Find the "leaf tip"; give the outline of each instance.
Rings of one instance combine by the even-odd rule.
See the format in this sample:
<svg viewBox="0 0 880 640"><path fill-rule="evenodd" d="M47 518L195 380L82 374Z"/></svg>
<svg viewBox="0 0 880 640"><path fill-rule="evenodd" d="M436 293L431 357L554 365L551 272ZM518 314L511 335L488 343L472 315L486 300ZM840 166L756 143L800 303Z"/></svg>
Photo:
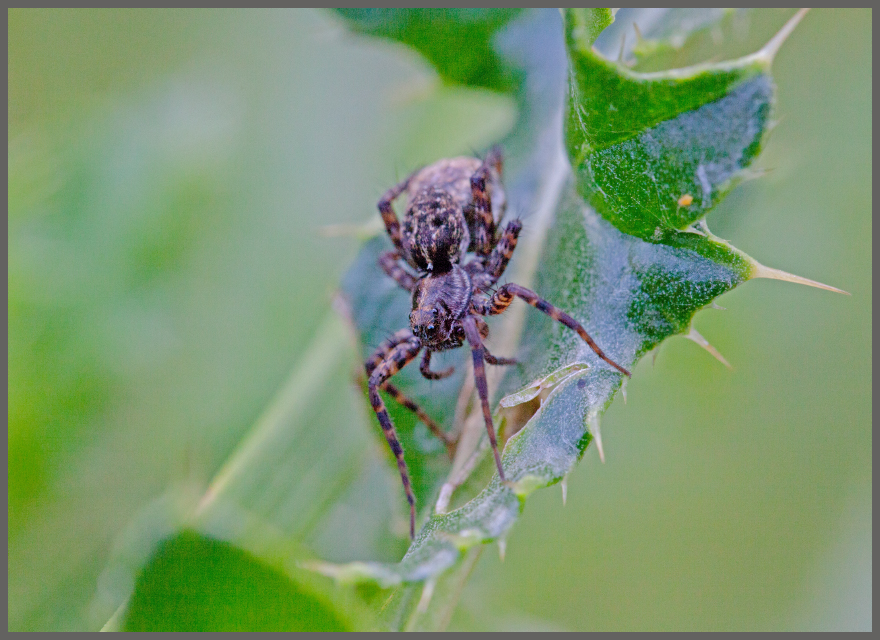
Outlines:
<svg viewBox="0 0 880 640"><path fill-rule="evenodd" d="M791 282L822 289L846 295L852 295L844 290L780 270L768 267L754 261L751 278L760 278L773 279Z"/></svg>
<svg viewBox="0 0 880 640"><path fill-rule="evenodd" d="M808 8L802 8L795 13L771 39L755 54L755 58L763 61L767 64L770 65L781 47L797 26L809 10Z"/></svg>
<svg viewBox="0 0 880 640"><path fill-rule="evenodd" d="M577 9L570 8L563 12L563 17L568 26L568 35L570 42L574 43L582 52L591 51L593 44L603 30L614 22L614 13L609 9L599 8L585 9L587 8ZM593 55L601 55L593 50Z"/></svg>

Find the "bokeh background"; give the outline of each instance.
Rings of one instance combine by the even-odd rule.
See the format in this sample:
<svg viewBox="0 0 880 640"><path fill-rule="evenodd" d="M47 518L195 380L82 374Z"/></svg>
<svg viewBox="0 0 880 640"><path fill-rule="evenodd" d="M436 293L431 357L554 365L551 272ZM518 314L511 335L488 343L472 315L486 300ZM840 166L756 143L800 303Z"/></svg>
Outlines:
<svg viewBox="0 0 880 640"><path fill-rule="evenodd" d="M444 87L418 56L393 44L350 35L332 14L316 11L9 10L9 232L8 623L10 629L99 629L106 620L94 597L112 549L138 512L180 476L214 474L297 363L328 312L334 290L361 243L353 234L327 234L326 225L368 225L383 190L415 165L484 147L503 136L514 119L512 102L490 92ZM734 366L729 371L691 342L673 338L639 364L628 387L628 404L616 401L603 420L604 466L591 448L569 480L566 507L557 487L534 494L509 539L504 562L487 546L452 621L453 629L869 629L872 624L871 299L872 233L871 10L816 10L808 14L775 60L778 122L757 164L769 173L738 187L707 220L713 231L765 264L847 289L852 298L767 279L748 283L717 301L727 309L703 311L694 325ZM740 37L743 50L757 47L789 14L755 12Z"/></svg>

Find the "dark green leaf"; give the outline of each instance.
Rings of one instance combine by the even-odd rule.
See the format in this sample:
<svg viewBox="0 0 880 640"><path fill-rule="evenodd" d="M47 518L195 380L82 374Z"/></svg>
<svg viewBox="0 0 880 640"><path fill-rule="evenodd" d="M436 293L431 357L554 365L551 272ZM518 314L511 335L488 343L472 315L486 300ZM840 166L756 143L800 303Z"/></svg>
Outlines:
<svg viewBox="0 0 880 640"><path fill-rule="evenodd" d="M410 46L432 63L442 78L447 82L508 92L514 90L518 84L519 73L499 57L493 47L493 41L499 30L519 13L519 9L439 8L429 9L407 9L345 8L337 10L346 20L353 30L394 40Z"/></svg>
<svg viewBox="0 0 880 640"><path fill-rule="evenodd" d="M768 126L774 87L767 71L771 57L760 55L726 64L651 74L637 74L602 58L576 38L576 31L569 27L568 38L571 55L570 106L567 119L566 140L581 194L596 210L626 233L654 240L670 229L684 229L702 218L724 197L759 151Z"/></svg>
<svg viewBox="0 0 880 640"><path fill-rule="evenodd" d="M304 583L297 582L242 550L227 543L211 539L191 531L184 531L160 545L138 579L127 611L124 629L130 631L345 631L353 630L353 625L334 605L329 596Z"/></svg>

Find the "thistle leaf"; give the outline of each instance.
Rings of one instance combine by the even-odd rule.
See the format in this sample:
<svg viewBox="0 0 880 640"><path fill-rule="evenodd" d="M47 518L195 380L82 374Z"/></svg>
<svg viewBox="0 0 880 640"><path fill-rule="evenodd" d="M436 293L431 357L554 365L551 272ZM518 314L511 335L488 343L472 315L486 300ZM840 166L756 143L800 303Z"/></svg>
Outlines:
<svg viewBox="0 0 880 640"><path fill-rule="evenodd" d="M533 242L509 278L524 283L579 320L608 355L628 369L669 336L690 333L694 313L756 274L756 261L710 233L701 220L728 193L756 157L769 126L774 92L769 66L782 37L756 53L735 61L641 75L601 57L591 46L609 14L573 9L565 13L565 44L571 67L567 84L554 89L568 94L564 141L553 99L523 92L522 113L543 113L546 136L556 135L556 143L533 144L528 152L540 162L514 157L511 165L531 167L506 179L513 211L548 211L528 219ZM477 545L504 539L532 491L562 481L598 434L598 419L622 384L622 375L598 359L575 333L530 308L521 333L513 322L500 328L501 344L516 345L519 366L510 369L498 388L499 405L507 411L539 400L506 443L502 457L508 484L501 483L496 474L474 497L455 510L431 515L428 506L438 487L420 482L419 502L430 515L400 564L312 565L343 582L372 581L384 587L434 580L456 567ZM382 237L367 244L343 286L355 310L354 321L364 343L378 342L380 326L386 334L406 324L408 297L383 280L371 265L389 243ZM400 375L400 385L418 401L453 407L458 383L430 388L414 374ZM429 464L417 454L408 458L415 470ZM519 149L516 126L506 146ZM373 300L364 292L378 288L383 293ZM508 415L496 412L496 426ZM789 33L800 14L783 31Z"/></svg>

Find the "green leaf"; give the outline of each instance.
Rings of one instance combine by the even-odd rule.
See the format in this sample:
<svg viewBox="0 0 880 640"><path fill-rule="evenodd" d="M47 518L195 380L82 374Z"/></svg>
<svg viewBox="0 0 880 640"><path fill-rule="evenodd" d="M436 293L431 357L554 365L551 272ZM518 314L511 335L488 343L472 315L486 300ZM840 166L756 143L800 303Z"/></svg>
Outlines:
<svg viewBox="0 0 880 640"><path fill-rule="evenodd" d="M128 631L351 631L354 627L353 622L342 616L327 593L322 593L312 585L295 580L248 553L227 543L209 538L192 531L183 531L161 544L139 576L127 610L123 630Z"/></svg>
<svg viewBox="0 0 880 640"><path fill-rule="evenodd" d="M514 155L511 165L527 168L505 179L512 211L538 211L530 220L531 248L520 248L509 276L511 281L532 284L537 292L578 319L606 353L628 369L666 338L683 332L700 341L690 327L694 314L720 295L759 273L763 267L702 227L689 228L721 200L756 155L769 123L773 84L768 71L773 54L796 20L758 53L736 61L642 76L602 58L590 48L603 14L573 10L567 13L566 42L571 65L565 138L570 164L564 159L551 97L530 95L520 107L534 125L536 112L544 115L542 135L556 134L555 145L532 135L531 162ZM391 624L416 629L436 589L453 579L473 547L493 540L503 541L532 491L562 481L592 440L600 441L599 418L622 384L622 375L599 360L578 335L530 308L520 340L515 322L502 326L491 344L518 345L518 367L511 367L500 386L500 405L507 411L523 407L526 416L496 412L496 426L517 431L506 443L502 457L509 484L501 484L496 474L478 494L458 508L445 513L446 494L460 484L455 467L442 489L421 483L418 497L421 506L440 493L440 509L434 509L400 564L316 564L312 567L345 583L371 581L386 587L407 583L427 583L418 599L407 586L398 600L405 613ZM405 325L409 300L373 267L378 253L391 245L383 238L368 243L344 282L366 357L379 338ZM454 396L449 388L430 388L411 371L394 379L418 402L452 405ZM505 146L513 149L525 134L515 128ZM416 469L427 461L417 453L406 458ZM677 203L684 195L691 195L690 207ZM493 354L512 355L492 346Z"/></svg>
<svg viewBox="0 0 880 640"><path fill-rule="evenodd" d="M236 608L224 586L316 603L348 627L367 628L378 614L387 628L434 629L446 627L486 541L503 542L531 490L562 479L591 441L601 445L598 418L619 384L574 335L520 302L492 323L492 352L520 357L521 367L495 370L496 421L516 483L500 487L469 387L466 349L441 355L459 367L455 379L428 383L412 369L400 375L400 385L448 429L464 429L454 461L406 410L395 412L419 498L422 537L407 557L406 508L396 469L363 391L362 356L405 321L408 301L378 270L374 258L387 239L370 240L345 280L349 309L330 311L331 292L356 251L353 240L322 237L321 224L379 223L373 202L394 177L419 163L485 148L503 135L509 214L522 216L527 224L507 278L532 287L583 321L604 348L631 360L677 331L689 331L693 309L746 276L789 277L757 264L709 234L699 221L688 230L669 229L648 241L626 234L585 202L580 178L572 174L562 141L568 63L559 11L524 12L458 41L450 35L467 22L448 12L448 27L423 29L422 47L446 82L428 84L404 48L339 36L340 16L307 11L288 15L158 12L147 26L138 13L10 13L10 225L9 626L16 629L78 629L119 628L127 619L155 624L157 609L194 626L288 623L252 609L228 615L211 607ZM864 147L841 146L831 121L822 155L841 149L825 207L859 211L867 206ZM197 613L159 594L158 562L171 556L182 572L210 601ZM571 33L608 57L608 9L570 14L581 22ZM827 481L819 448L845 441L844 431L816 426L807 464L788 453L789 464ZM582 545L535 545L525 554L512 539L508 562L547 566ZM564 611L565 580L548 590L529 574L507 587L531 586L535 600L503 599L513 609L555 600ZM678 33L713 30L712 19L684 27L670 12L666 32L642 28L652 43L677 46ZM815 382L848 397L865 369L825 367L839 377ZM304 562L359 584L331 590L295 566ZM842 328L852 343L870 344L863 313ZM664 57L636 46L637 70L663 68ZM825 259L851 283L862 262L836 260L827 247ZM741 204L755 193L745 189L726 203L725 212L777 210ZM819 206L792 233L829 229ZM820 93L829 109L864 73ZM676 60L721 59L715 49L699 54L687 39ZM790 425L821 421L801 408L784 416ZM496 624L518 624L515 612L495 608ZM832 359L856 358L839 338ZM846 485L843 480L819 503L835 503ZM789 221L811 209L788 200ZM864 227L864 218L846 212L848 229ZM359 348L341 317L355 318ZM742 600L723 598L735 621ZM636 425L628 437L661 439ZM751 188L789 197L766 181ZM722 419L707 423L706 438L715 438ZM688 409L707 398L689 389ZM767 430L781 443L796 431ZM474 12L472 23L492 21L491 15ZM483 592L468 605L486 610ZM843 57L826 51L829 69ZM616 17L632 32L626 9ZM825 336L799 337L801 347ZM638 580L652 579L638 563Z"/></svg>
<svg viewBox="0 0 880 640"><path fill-rule="evenodd" d="M566 131L567 148L578 179L578 190L593 207L624 232L646 239L655 239L669 230L683 230L702 218L727 194L756 156L768 127L773 91L769 70L776 42L756 54L732 62L650 74L639 74L601 58L571 25L566 32L571 55L570 102Z"/></svg>
<svg viewBox="0 0 880 640"><path fill-rule="evenodd" d="M358 32L390 39L410 46L430 61L443 79L449 83L488 88L499 91L510 91L518 85L518 72L498 56L493 47L493 39L501 28L522 10L508 8L496 9L452 8L415 9L341 8L335 10L345 18L352 29ZM453 50L457 55L449 55Z"/></svg>
<svg viewBox="0 0 880 640"><path fill-rule="evenodd" d="M570 13L568 18L570 31L573 37L588 47L593 45L602 32L614 22L614 17L611 9L605 8L592 8L590 9L584 9Z"/></svg>
<svg viewBox="0 0 880 640"><path fill-rule="evenodd" d="M641 71L662 71L688 65L680 61L683 54L700 56L694 61L701 62L708 58L719 59L719 46L731 35L726 32L736 19L742 19L748 11L720 8L630 8L618 10L615 23L603 32L595 44L598 51L606 58L637 68Z"/></svg>

